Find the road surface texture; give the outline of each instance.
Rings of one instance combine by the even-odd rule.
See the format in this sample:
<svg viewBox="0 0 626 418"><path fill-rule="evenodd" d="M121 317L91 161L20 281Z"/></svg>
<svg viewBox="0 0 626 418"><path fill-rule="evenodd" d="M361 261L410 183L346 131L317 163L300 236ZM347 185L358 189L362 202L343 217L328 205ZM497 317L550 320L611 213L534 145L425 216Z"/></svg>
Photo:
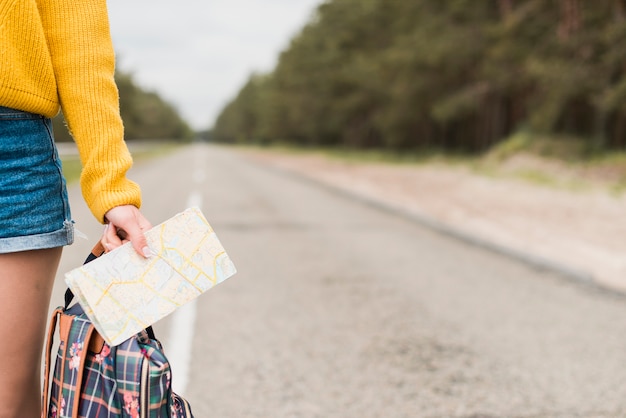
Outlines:
<svg viewBox="0 0 626 418"><path fill-rule="evenodd" d="M268 151L252 148L246 150L249 157L275 167L315 179L331 186L401 211L425 223L448 229L502 251L511 252L537 264L549 265L576 279L592 281L598 285L626 294L626 239L626 193L617 193L624 171L600 166L568 165L526 154L517 154L497 163L496 175L477 174L468 164L439 164L435 162L416 164L355 163L318 154ZM527 176L546 178L544 184L530 183Z"/></svg>
<svg viewBox="0 0 626 418"><path fill-rule="evenodd" d="M158 323L156 330L173 362L174 387L189 399L197 417L249 418L258 417L348 418L403 417L525 418L626 417L626 301L622 296L578 283L452 238L309 181L275 169L232 149L194 144L153 160L139 162L130 175L144 187L144 213L156 224L193 204L200 205L240 272L204 295L194 304ZM65 250L54 301L62 301L62 273L79 264L102 231L82 204L77 186L70 189L76 226L88 236Z"/></svg>

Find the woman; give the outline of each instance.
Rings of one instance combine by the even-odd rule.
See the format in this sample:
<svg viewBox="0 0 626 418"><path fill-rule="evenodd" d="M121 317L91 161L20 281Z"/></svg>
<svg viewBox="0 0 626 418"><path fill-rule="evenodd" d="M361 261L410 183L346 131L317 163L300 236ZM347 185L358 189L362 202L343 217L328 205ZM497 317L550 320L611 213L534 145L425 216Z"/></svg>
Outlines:
<svg viewBox="0 0 626 418"><path fill-rule="evenodd" d="M123 139L123 128L119 113L118 93L114 80L114 53L111 41L105 0L0 0L0 417L38 417L40 413L40 360L52 287L62 248L73 241L73 228L64 181L52 136L50 118L62 110L78 149L83 166L81 187L84 199L96 218L107 225L101 241L109 251L123 243L116 234L120 229L140 254L150 256L143 231L152 227L139 211L141 200L139 187L125 177L132 161Z"/></svg>

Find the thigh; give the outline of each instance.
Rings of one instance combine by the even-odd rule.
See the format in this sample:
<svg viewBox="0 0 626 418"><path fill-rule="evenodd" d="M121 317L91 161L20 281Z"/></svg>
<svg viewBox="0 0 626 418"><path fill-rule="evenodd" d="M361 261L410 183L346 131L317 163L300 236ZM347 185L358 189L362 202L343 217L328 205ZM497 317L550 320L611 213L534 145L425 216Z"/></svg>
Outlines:
<svg viewBox="0 0 626 418"><path fill-rule="evenodd" d="M49 249L0 254L0 307L2 319L0 323L0 389L0 416L13 416L7 409L12 408L24 411L24 408L38 408L40 395L39 390L41 367L41 356L47 322L50 297L62 250L62 247Z"/></svg>

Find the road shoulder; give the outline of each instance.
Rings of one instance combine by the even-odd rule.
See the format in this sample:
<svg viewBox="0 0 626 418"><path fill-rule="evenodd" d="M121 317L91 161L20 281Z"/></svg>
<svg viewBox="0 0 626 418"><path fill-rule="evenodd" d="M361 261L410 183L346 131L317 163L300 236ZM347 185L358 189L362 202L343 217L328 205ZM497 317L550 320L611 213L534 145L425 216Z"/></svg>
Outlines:
<svg viewBox="0 0 626 418"><path fill-rule="evenodd" d="M247 158L274 168L289 171L395 211L403 213L444 232L489 248L504 252L530 263L560 271L564 275L583 281L588 280L600 286L621 292L626 292L626 239L625 198L602 188L571 189L540 185L514 178L482 175L462 166L433 163L404 165L347 161L315 153L292 153L274 150L247 148L242 151Z"/></svg>

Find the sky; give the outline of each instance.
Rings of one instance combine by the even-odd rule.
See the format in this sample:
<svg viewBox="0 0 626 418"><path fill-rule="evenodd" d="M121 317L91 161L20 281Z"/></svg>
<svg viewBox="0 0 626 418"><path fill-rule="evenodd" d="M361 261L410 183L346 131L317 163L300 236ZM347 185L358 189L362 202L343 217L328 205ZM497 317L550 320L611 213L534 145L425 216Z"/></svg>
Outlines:
<svg viewBox="0 0 626 418"><path fill-rule="evenodd" d="M269 72L275 67L279 54L308 21L321 0L108 0L109 16L113 41L117 56L117 65L120 70L133 73L135 82L143 88L154 91L178 109L181 115L194 129L199 130L210 128L224 105L234 97L252 72Z"/></svg>

